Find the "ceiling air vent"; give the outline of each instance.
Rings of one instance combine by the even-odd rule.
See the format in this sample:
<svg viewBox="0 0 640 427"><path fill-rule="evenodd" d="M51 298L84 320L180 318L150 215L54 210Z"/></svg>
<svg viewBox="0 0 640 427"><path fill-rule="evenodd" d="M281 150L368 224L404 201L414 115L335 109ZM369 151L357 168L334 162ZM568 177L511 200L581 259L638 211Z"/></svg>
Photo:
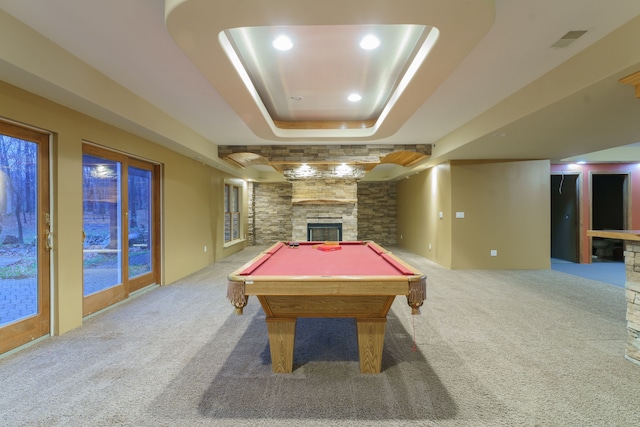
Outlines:
<svg viewBox="0 0 640 427"><path fill-rule="evenodd" d="M568 32L554 43L551 47L559 48L563 48L568 46L587 32L586 30L574 30Z"/></svg>

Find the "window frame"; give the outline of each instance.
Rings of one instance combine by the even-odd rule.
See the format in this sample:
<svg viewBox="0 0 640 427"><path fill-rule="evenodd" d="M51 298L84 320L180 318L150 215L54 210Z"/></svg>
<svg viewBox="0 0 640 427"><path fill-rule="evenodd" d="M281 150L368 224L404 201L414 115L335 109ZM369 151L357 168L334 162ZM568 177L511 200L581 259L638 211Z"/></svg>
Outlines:
<svg viewBox="0 0 640 427"><path fill-rule="evenodd" d="M225 180L223 192L224 197L223 204L224 211L223 232L224 244L227 245L243 240L243 225L241 220L242 216L243 196L244 185L234 180Z"/></svg>

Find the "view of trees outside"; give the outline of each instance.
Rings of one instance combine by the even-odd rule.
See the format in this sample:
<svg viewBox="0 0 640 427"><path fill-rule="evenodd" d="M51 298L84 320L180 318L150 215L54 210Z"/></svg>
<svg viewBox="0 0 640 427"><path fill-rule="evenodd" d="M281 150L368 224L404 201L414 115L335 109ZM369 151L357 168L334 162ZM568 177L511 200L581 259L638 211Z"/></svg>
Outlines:
<svg viewBox="0 0 640 427"><path fill-rule="evenodd" d="M116 285L122 282L121 201L120 189L121 169L120 162L105 159L85 154L83 158L83 230L84 234L83 255L84 283L84 296L90 295Z"/></svg>
<svg viewBox="0 0 640 427"><path fill-rule="evenodd" d="M38 313L38 163L38 144L0 134L0 326L7 325L34 315ZM85 234L83 257L85 296L122 283L122 217L121 186L122 172L120 163L85 154L83 161L83 230ZM152 171L129 166L128 171L128 261L130 278L152 271L151 243Z"/></svg>
<svg viewBox="0 0 640 427"><path fill-rule="evenodd" d="M122 211L121 194L122 166L120 162L89 155L83 155L83 193L84 269L84 296L90 295L123 282L122 235ZM128 167L128 232L127 236L129 279L152 271L151 254L151 208L152 174L150 170Z"/></svg>
<svg viewBox="0 0 640 427"><path fill-rule="evenodd" d="M37 144L0 134L0 326L5 325L38 313L38 257L37 252L38 208L37 203L38 187Z"/></svg>
<svg viewBox="0 0 640 427"><path fill-rule="evenodd" d="M128 178L128 209L129 233L128 237L129 243L129 277L132 278L152 271L151 253L152 245L152 234L150 230L152 218L152 171L133 167L129 167Z"/></svg>

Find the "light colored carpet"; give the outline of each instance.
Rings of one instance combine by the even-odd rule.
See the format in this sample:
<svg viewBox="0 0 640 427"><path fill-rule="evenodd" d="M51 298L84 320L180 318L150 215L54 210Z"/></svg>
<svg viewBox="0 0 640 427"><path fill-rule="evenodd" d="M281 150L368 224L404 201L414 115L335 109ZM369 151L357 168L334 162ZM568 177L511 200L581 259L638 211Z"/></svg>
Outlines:
<svg viewBox="0 0 640 427"><path fill-rule="evenodd" d="M265 248L254 247L221 261L173 285L154 289L87 320L84 326L59 337L50 338L0 360L0 426L386 426L639 426L640 367L623 358L626 337L624 289L553 271L449 271L415 255L396 249L395 253L428 275L428 299L421 316L412 316L403 298L397 298L389 315L381 375L360 375L353 319L305 319L298 322L293 374L272 374L264 315L256 298L251 298L243 316L235 316L226 299L226 275ZM412 352L414 335L418 348Z"/></svg>

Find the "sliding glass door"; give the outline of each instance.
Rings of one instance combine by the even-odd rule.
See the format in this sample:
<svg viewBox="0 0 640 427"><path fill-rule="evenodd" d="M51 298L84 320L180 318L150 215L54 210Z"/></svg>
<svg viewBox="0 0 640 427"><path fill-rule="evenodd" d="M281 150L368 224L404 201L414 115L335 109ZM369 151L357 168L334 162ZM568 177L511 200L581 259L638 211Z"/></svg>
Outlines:
<svg viewBox="0 0 640 427"><path fill-rule="evenodd" d="M50 333L50 263L49 259L50 237L49 188L49 135L8 123L0 121L0 354Z"/></svg>
<svg viewBox="0 0 640 427"><path fill-rule="evenodd" d="M148 163L90 145L85 145L83 159L83 281L84 296L83 313L87 315L124 299L132 292L158 282L159 273L159 197L157 165Z"/></svg>

